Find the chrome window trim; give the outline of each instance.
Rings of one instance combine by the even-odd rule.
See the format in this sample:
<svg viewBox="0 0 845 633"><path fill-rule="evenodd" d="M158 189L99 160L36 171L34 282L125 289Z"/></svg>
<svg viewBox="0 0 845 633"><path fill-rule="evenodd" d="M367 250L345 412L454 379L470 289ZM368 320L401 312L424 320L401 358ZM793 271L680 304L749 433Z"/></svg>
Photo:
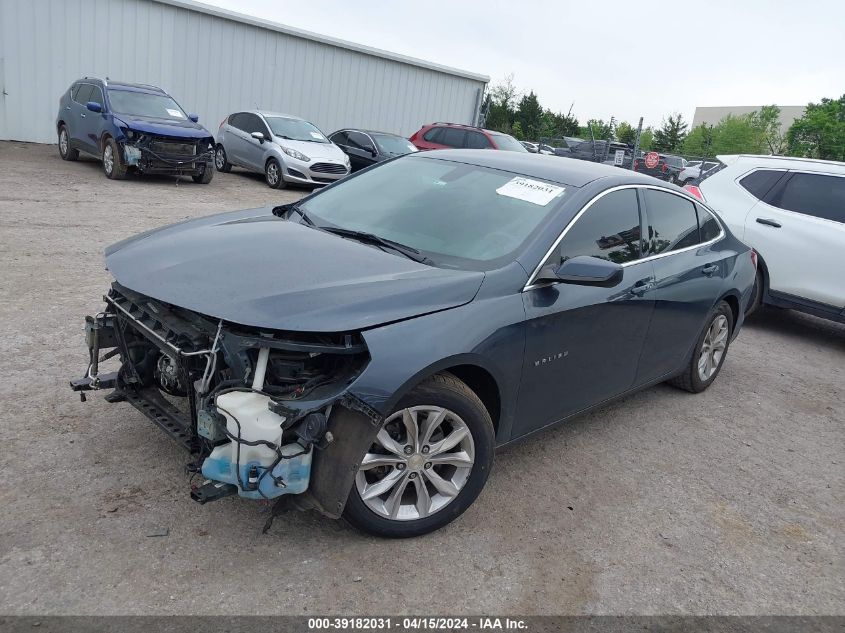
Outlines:
<svg viewBox="0 0 845 633"><path fill-rule="evenodd" d="M712 215L718 223L720 228L720 234L711 240L680 249L659 253L621 264L623 268L631 265L638 264L689 251L711 245L724 238L726 234L722 220L715 211L693 196L682 192L674 191L660 186L644 184L628 184L613 187L601 192L587 202L581 210L573 217L547 251L533 271L521 292L525 292L537 288L555 284L561 282L543 282L535 283L535 279L544 264L563 240L570 229L593 204L604 196L617 191L628 189L651 189L675 195L702 207Z"/></svg>

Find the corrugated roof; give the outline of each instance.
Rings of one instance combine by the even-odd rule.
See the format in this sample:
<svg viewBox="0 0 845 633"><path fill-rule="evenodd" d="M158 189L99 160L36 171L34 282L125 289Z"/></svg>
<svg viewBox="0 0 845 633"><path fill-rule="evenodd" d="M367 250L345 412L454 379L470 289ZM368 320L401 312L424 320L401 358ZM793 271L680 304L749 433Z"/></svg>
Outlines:
<svg viewBox="0 0 845 633"><path fill-rule="evenodd" d="M433 70L486 83L490 82L490 76L471 72L359 44L324 35L236 12L192 0L152 0L160 3L202 13L216 17L242 23L309 40L337 47L410 65Z"/></svg>

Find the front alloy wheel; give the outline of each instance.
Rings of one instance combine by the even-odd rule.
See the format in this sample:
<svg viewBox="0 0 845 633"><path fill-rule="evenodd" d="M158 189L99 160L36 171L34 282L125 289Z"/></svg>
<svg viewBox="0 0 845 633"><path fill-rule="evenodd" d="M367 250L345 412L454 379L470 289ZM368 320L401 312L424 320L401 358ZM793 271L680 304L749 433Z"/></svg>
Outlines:
<svg viewBox="0 0 845 633"><path fill-rule="evenodd" d="M467 481L474 463L474 442L467 426L457 414L445 408L434 406L417 406L403 409L390 416L363 460L356 477L356 489L367 507L378 515L394 520L404 521L425 518L441 510L456 498Z"/></svg>
<svg viewBox="0 0 845 633"><path fill-rule="evenodd" d="M493 425L488 410L475 393L464 383L450 373L434 375L419 385L399 402L395 411L387 417L361 461L344 512L344 517L357 528L375 535L391 537L417 536L438 529L456 518L470 506L484 486L492 464L494 447Z"/></svg>

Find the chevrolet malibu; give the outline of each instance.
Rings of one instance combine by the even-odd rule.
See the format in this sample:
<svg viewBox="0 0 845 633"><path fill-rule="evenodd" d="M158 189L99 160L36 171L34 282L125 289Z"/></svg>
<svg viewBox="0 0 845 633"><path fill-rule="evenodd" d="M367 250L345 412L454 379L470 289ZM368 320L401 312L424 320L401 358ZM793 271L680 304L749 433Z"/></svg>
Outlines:
<svg viewBox="0 0 845 633"><path fill-rule="evenodd" d="M70 383L74 390L111 389L106 400L130 404L189 451L188 469L204 476L190 496L202 504L227 496L276 500L276 508L314 509L376 535L407 538L441 528L464 512L479 495L489 475L496 448L663 380L694 393L712 385L740 328L755 278L756 254L736 238L711 209L679 189L649 177L603 165L536 155L478 150L448 150L406 155L355 175L285 206L237 211L192 220L132 237L106 248L106 263L114 279L101 312L85 319L89 361L84 377ZM100 372L101 357L118 357L118 371Z"/></svg>

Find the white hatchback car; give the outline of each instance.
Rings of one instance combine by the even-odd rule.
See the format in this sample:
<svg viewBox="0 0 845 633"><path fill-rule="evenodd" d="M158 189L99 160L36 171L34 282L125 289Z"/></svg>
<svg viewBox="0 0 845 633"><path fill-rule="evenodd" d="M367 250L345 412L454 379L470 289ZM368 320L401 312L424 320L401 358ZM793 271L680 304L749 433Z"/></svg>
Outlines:
<svg viewBox="0 0 845 633"><path fill-rule="evenodd" d="M737 236L757 251L759 259L754 298L749 307L749 313L763 303L805 312L824 318L845 323L845 183L845 163L820 160L770 156L733 155L717 157L725 166L704 179L698 186L703 199L716 210Z"/></svg>
<svg viewBox="0 0 845 633"><path fill-rule="evenodd" d="M288 183L315 186L326 185L350 174L350 159L313 124L296 116L255 110L233 113L220 123L215 151L215 166L218 171L229 172L233 165L264 174L266 183L272 188L284 188Z"/></svg>

